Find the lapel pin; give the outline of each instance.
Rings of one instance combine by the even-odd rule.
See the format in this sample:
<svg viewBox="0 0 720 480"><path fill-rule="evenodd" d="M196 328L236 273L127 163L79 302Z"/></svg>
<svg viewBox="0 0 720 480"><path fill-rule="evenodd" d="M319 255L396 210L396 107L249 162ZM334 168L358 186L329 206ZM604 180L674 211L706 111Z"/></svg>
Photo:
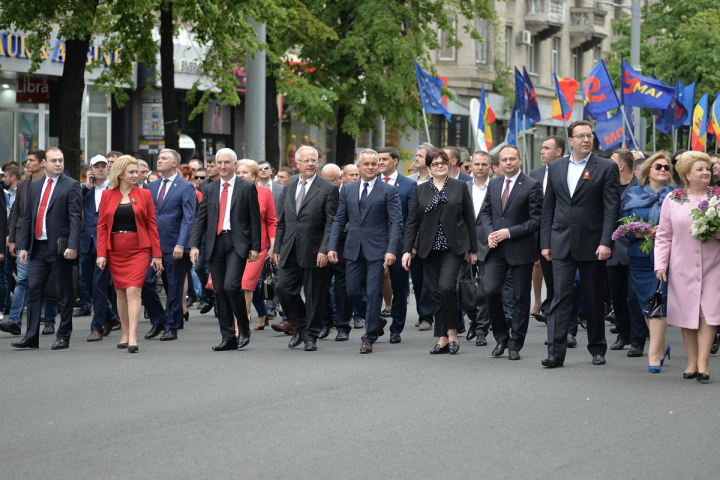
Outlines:
<svg viewBox="0 0 720 480"><path fill-rule="evenodd" d="M589 180L590 178L589 172L586 168L583 174L583 179L585 180Z"/></svg>
<svg viewBox="0 0 720 480"><path fill-rule="evenodd" d="M173 184L173 186L177 186L177 184Z"/></svg>

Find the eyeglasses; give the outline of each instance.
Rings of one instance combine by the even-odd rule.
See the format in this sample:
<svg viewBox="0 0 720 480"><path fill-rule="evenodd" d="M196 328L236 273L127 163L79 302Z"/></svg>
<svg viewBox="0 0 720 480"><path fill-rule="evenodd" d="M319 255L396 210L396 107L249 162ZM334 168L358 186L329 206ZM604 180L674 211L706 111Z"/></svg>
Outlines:
<svg viewBox="0 0 720 480"><path fill-rule="evenodd" d="M431 163L431 167L446 166L448 165L448 162L444 160L443 160L439 162L435 162Z"/></svg>
<svg viewBox="0 0 720 480"><path fill-rule="evenodd" d="M580 134L570 137L573 138L574 138L578 140L582 140L586 139L589 140L593 140L594 138L594 134Z"/></svg>
<svg viewBox="0 0 720 480"><path fill-rule="evenodd" d="M194 176L194 179L197 180L202 180L206 179L206 176Z"/></svg>
<svg viewBox="0 0 720 480"><path fill-rule="evenodd" d="M265 166L263 167L259 167L260 172L261 171L268 170L271 168L269 166Z"/></svg>
<svg viewBox="0 0 720 480"><path fill-rule="evenodd" d="M670 170L670 165L664 164L655 163L654 165L653 163L653 168L658 171L663 170L664 170L667 172L671 171Z"/></svg>

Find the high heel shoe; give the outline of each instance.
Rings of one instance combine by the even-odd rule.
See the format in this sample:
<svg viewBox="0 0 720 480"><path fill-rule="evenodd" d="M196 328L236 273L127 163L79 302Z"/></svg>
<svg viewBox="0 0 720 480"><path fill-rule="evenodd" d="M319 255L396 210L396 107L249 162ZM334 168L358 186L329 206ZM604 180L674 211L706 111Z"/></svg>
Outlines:
<svg viewBox="0 0 720 480"><path fill-rule="evenodd" d="M661 358L660 365L663 366L665 358L666 356L668 360L670 360L670 356L671 348L668 342L667 347L667 348L664 356L662 360Z"/></svg>
<svg viewBox="0 0 720 480"><path fill-rule="evenodd" d="M660 373L661 369L661 366L653 366L649 365L648 367L648 371L651 373Z"/></svg>
<svg viewBox="0 0 720 480"><path fill-rule="evenodd" d="M710 375L708 374L700 373L698 372L696 377L698 382L705 383L709 383L710 377Z"/></svg>
<svg viewBox="0 0 720 480"><path fill-rule="evenodd" d="M129 345L128 348L128 352L130 353L134 353L138 352L138 345Z"/></svg>
<svg viewBox="0 0 720 480"><path fill-rule="evenodd" d="M117 346L118 349L123 349L128 348L128 343L118 343Z"/></svg>
<svg viewBox="0 0 720 480"><path fill-rule="evenodd" d="M182 318L183 318L179 327L177 328L180 329L184 329L184 323L189 321L189 310L184 313Z"/></svg>
<svg viewBox="0 0 720 480"><path fill-rule="evenodd" d="M254 330L265 330L263 329L267 326L269 326L269 319L266 317L265 321L263 325L259 325L254 328Z"/></svg>
<svg viewBox="0 0 720 480"><path fill-rule="evenodd" d="M691 373L683 373L683 378L686 379L692 379L696 378L698 374L697 370Z"/></svg>

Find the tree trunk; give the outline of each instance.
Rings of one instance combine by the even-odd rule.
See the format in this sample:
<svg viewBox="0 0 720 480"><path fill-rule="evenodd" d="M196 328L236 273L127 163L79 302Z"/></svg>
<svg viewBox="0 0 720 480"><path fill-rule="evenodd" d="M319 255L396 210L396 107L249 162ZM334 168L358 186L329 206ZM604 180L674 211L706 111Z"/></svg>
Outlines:
<svg viewBox="0 0 720 480"><path fill-rule="evenodd" d="M173 15L172 10L173 2L169 2L166 10L162 11L160 16L161 20L160 31L161 39L160 54L163 108L163 113L165 137L165 148L167 148L179 151L178 116L178 110L175 91L174 76Z"/></svg>
<svg viewBox="0 0 720 480"><path fill-rule="evenodd" d="M337 122L336 151L336 164L341 167L355 162L355 138L344 131L343 126L345 118L347 114L344 107L341 106L338 111Z"/></svg>
<svg viewBox="0 0 720 480"><path fill-rule="evenodd" d="M266 108L265 143L266 159L275 170L277 172L281 165L279 138L280 119L277 103L277 88L275 76L271 72L266 78Z"/></svg>
<svg viewBox="0 0 720 480"><path fill-rule="evenodd" d="M80 179L80 157L83 147L80 141L80 134L83 110L83 98L85 86L84 75L90 41L90 35L81 39L69 40L65 41L66 54L61 83L61 90L60 109L63 113L62 120L59 125L58 138L58 145L64 156L64 166L72 178Z"/></svg>

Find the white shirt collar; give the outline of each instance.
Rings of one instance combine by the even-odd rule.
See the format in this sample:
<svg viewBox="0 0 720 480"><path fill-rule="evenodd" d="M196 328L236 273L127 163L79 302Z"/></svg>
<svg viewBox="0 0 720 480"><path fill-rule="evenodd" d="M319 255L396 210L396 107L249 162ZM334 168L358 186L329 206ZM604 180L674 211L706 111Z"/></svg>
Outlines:
<svg viewBox="0 0 720 480"><path fill-rule="evenodd" d="M231 179L227 181L227 183L231 184L228 186L230 187L234 187L237 177L236 173ZM220 183L221 189L224 185L225 182L226 184L226 181L222 180L222 178L220 178Z"/></svg>
<svg viewBox="0 0 720 480"><path fill-rule="evenodd" d="M390 179L390 181L386 183L390 183L394 184L398 177L398 172L396 169L392 174L386 177L383 173L382 178L382 180L385 181L385 178L389 177Z"/></svg>
<svg viewBox="0 0 720 480"><path fill-rule="evenodd" d="M177 176L177 173L176 173L171 176L167 178L168 182L170 183L174 182ZM164 175L161 179L161 180L165 180L165 179Z"/></svg>
<svg viewBox="0 0 720 480"><path fill-rule="evenodd" d="M108 188L109 183L109 179L108 179L99 187L98 188L96 184L94 187L97 190L104 190Z"/></svg>
<svg viewBox="0 0 720 480"><path fill-rule="evenodd" d="M484 183L482 187L479 187L476 182L474 176L472 182L473 187L482 190L486 189L488 186L488 182L489 178L486 178Z"/></svg>
<svg viewBox="0 0 720 480"><path fill-rule="evenodd" d="M575 163L577 165L587 162L592 154L592 152L587 155L584 159L578 162L575 162L574 159L574 152L571 152L569 159L569 160L571 163Z"/></svg>
<svg viewBox="0 0 720 480"><path fill-rule="evenodd" d="M509 180L511 181L511 184L514 184L518 177L520 173L520 171L519 171L513 176L508 178L505 174L505 179L506 181Z"/></svg>
<svg viewBox="0 0 720 480"><path fill-rule="evenodd" d="M364 183L368 183L370 188L374 187L374 183L376 182L377 178L378 177L376 177L372 179L366 182L366 181L361 178L360 181L361 186L365 187L364 186Z"/></svg>

